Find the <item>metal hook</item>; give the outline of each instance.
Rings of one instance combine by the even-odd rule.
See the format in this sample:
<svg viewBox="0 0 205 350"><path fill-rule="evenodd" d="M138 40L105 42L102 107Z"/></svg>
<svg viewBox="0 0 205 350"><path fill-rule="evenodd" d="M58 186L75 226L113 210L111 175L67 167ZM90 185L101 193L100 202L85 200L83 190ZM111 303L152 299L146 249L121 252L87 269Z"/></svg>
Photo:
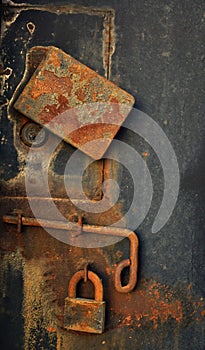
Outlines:
<svg viewBox="0 0 205 350"><path fill-rule="evenodd" d="M118 292L122 293L126 293L131 292L134 288L137 282L137 278L138 260L138 246L139 244L138 239L134 232L131 232L129 236L127 236L130 242L130 258L124 260L119 263L116 269L115 274L114 285L115 283L115 288ZM125 267L129 267L129 281L127 285L123 286L122 285L121 278L121 274L124 268L127 268Z"/></svg>

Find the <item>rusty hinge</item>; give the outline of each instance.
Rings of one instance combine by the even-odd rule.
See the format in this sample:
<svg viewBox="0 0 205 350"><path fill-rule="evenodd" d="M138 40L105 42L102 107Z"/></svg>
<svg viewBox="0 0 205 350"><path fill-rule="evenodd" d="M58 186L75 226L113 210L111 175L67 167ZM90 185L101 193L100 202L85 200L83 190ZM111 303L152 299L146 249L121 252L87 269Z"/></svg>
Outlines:
<svg viewBox="0 0 205 350"><path fill-rule="evenodd" d="M51 228L62 230L72 233L75 231L76 234L93 233L99 235L108 235L115 236L124 237L128 239L130 244L130 257L122 261L117 265L115 273L115 288L118 292L123 293L127 293L132 291L135 287L137 282L138 260L138 249L139 243L137 235L132 231L122 228L106 226L98 226L82 224L81 217L74 231L73 223L66 221L56 221L40 219L22 216L22 212L19 212L15 215L3 215L3 223L13 224L17 225L19 231L22 226L29 226ZM127 284L123 286L121 281L121 277L122 271L127 267L129 267L129 280Z"/></svg>

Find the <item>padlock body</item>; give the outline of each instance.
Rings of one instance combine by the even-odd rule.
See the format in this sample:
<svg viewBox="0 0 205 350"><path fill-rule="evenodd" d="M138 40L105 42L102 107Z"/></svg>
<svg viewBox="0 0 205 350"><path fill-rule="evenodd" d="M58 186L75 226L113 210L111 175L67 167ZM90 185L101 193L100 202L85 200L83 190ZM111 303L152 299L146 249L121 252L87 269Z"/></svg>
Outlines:
<svg viewBox="0 0 205 350"><path fill-rule="evenodd" d="M90 299L80 298L71 298L67 297L65 300L64 319L64 327L68 330L72 330L84 332L101 334L104 330L105 312L105 302L103 301L101 302Z"/></svg>

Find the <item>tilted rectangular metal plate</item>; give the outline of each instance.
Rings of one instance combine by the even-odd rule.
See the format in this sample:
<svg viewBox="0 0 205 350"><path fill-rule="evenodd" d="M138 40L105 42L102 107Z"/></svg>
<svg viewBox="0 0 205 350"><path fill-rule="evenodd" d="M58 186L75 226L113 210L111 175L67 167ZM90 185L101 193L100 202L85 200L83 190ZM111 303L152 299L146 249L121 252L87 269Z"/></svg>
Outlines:
<svg viewBox="0 0 205 350"><path fill-rule="evenodd" d="M46 125L54 133L60 136L67 142L78 148L90 156L95 159L100 159L103 155L122 124L128 115L134 103L134 98L129 94L114 84L61 50L54 47L50 47L45 57L39 65L30 80L17 100L14 107L24 115L42 125ZM99 142L92 143L96 138Z"/></svg>

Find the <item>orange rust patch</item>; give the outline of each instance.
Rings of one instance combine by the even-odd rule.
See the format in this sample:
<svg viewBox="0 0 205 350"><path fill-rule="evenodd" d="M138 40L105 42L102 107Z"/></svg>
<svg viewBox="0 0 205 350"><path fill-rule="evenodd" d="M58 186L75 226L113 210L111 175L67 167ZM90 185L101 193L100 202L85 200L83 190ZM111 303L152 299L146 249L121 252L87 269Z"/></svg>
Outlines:
<svg viewBox="0 0 205 350"><path fill-rule="evenodd" d="M49 123L49 125L55 124L55 118L53 119L51 119L51 115L56 115L56 116L60 114L66 109L68 108L68 101L66 97L61 95L59 95L58 98L58 104L54 103L55 104L49 104L45 105L39 115L39 120L41 125L43 125ZM63 117L63 115L61 118L62 121Z"/></svg>
<svg viewBox="0 0 205 350"><path fill-rule="evenodd" d="M46 328L48 332L54 333L55 331L56 333L56 329L54 327L50 326Z"/></svg>
<svg viewBox="0 0 205 350"><path fill-rule="evenodd" d="M201 312L201 316L204 317L205 317L205 310L202 310Z"/></svg>
<svg viewBox="0 0 205 350"><path fill-rule="evenodd" d="M91 79L96 77L96 73L90 69L85 70L82 65L78 65L80 64L76 61L76 64L73 59L72 64L73 65L69 67L69 70L71 74L74 74L79 75L80 81L82 81L84 82L85 80L89 82Z"/></svg>
<svg viewBox="0 0 205 350"><path fill-rule="evenodd" d="M166 285L162 285L158 283L151 280L150 282L144 281L142 286L135 292L134 304L131 296L127 295L123 303L120 303L120 312L125 315L120 324L128 326L132 325L137 327L141 327L142 323L152 321L154 328L157 328L159 322L166 322L170 318L174 319L176 322L181 323L183 316L183 312L181 302L180 300L177 300L174 294ZM119 301L119 298L114 298L115 302L119 303ZM116 304L113 309L117 309ZM118 305L119 310L119 304Z"/></svg>
<svg viewBox="0 0 205 350"><path fill-rule="evenodd" d="M126 324L127 326L132 325L133 321L131 315L129 315L123 320L123 324Z"/></svg>
<svg viewBox="0 0 205 350"><path fill-rule="evenodd" d="M78 99L79 100L83 102L85 101L85 98L86 94L84 89L80 88L75 92L75 93Z"/></svg>
<svg viewBox="0 0 205 350"><path fill-rule="evenodd" d="M54 51L52 56L49 57L48 64L54 65L53 66L58 68L61 63L61 60L59 56L57 51Z"/></svg>
<svg viewBox="0 0 205 350"><path fill-rule="evenodd" d="M107 275L110 275L111 273L111 267L107 266L105 269Z"/></svg>
<svg viewBox="0 0 205 350"><path fill-rule="evenodd" d="M191 289L191 284L188 284L187 288L189 292Z"/></svg>
<svg viewBox="0 0 205 350"><path fill-rule="evenodd" d="M116 128L115 125L104 124L102 129L102 124L100 123L98 124L94 124L86 125L70 133L69 138L70 139L72 144L81 146L88 142L99 139L106 139L110 140L112 133L114 133Z"/></svg>
<svg viewBox="0 0 205 350"><path fill-rule="evenodd" d="M36 99L43 94L43 95L50 94L58 94L62 95L66 93L66 94L70 95L71 94L72 86L73 86L72 82L69 77L59 77L57 76L52 72L46 70L42 72L41 79L38 78L33 80L33 85L30 91L30 94L33 99Z"/></svg>
<svg viewBox="0 0 205 350"><path fill-rule="evenodd" d="M143 152L143 154L142 154L144 158L147 158L149 154L147 153L149 152Z"/></svg>

